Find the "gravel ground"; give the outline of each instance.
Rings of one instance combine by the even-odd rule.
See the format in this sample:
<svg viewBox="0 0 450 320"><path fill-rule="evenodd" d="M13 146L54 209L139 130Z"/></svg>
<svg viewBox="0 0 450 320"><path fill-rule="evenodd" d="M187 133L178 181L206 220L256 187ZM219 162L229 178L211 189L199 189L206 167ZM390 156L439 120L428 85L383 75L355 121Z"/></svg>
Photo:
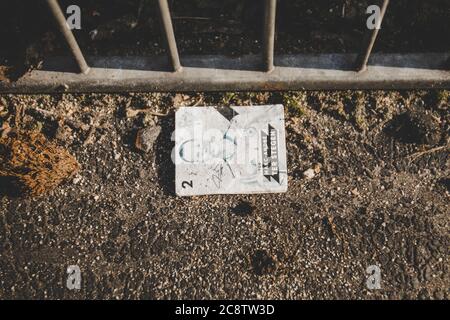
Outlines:
<svg viewBox="0 0 450 320"><path fill-rule="evenodd" d="M7 123L13 128L39 131L72 153L83 167L77 176L44 196L32 198L13 197L14 191L0 193L0 299L24 298L71 299L248 299L252 298L293 299L355 299L449 298L449 172L448 159L450 95L448 91L382 92L345 91L341 92L139 94L33 95L0 95L0 129ZM170 159L175 109L182 105L252 105L284 103L286 113L289 186L286 194L215 196L181 198L174 195L174 167ZM218 54L233 55L261 52L261 8L256 1L170 0L181 54ZM280 1L277 31L277 53L357 52L361 45L367 1ZM83 29L75 33L85 53L91 55L147 55L164 53L155 6L146 0L62 1L62 5L79 4L83 9ZM43 57L67 53L42 4L19 1L15 5L0 3L0 81L13 81L32 68L38 67ZM399 0L392 3L375 50L386 52L448 52L448 43L434 35L449 28L449 0ZM161 133L148 153L135 148L136 133L144 128L160 128ZM80 290L68 290L66 268L71 265L79 265L83 282ZM381 267L381 290L369 290L366 285L368 266ZM84 125L76 129L55 118L68 118ZM132 109L148 110L135 116L129 116ZM314 177L305 178L304 171L314 169ZM36 107L46 111L46 116L33 111ZM161 113L155 117L149 111Z"/></svg>
<svg viewBox="0 0 450 320"><path fill-rule="evenodd" d="M142 94L104 95L0 95L0 107L4 110L1 122L12 121L19 110L26 110L18 126L41 131L51 139L66 147L80 162L82 169L74 179L39 198L15 198L5 195L0 198L0 298L141 299L237 299L264 298L281 299L344 298L373 299L428 298L449 299L449 205L448 126L449 91L407 92L352 92L341 92ZM282 102L286 107L289 186L286 194L208 196L181 198L173 194L174 168L170 160L171 142L170 137L174 124L173 110L181 105L253 105ZM160 125L162 131L150 152L145 153L135 149L134 140L138 129ZM29 110L37 107L83 122L91 128L85 131L30 115ZM81 290L66 289L66 267L78 264L82 273ZM379 265L382 278L380 291L366 288L366 267ZM150 108L168 116L141 115L127 118L126 108ZM315 167L316 173L312 179L306 179L302 172Z"/></svg>

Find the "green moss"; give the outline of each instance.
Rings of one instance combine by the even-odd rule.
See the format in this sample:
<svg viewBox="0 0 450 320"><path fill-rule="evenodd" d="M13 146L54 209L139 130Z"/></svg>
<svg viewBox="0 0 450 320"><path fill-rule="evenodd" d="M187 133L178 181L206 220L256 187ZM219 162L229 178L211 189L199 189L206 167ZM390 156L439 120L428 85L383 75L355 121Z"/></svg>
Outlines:
<svg viewBox="0 0 450 320"><path fill-rule="evenodd" d="M301 117L302 116L307 112L307 96L306 92L285 92L287 93L282 93L282 98L283 104L288 111L291 116Z"/></svg>
<svg viewBox="0 0 450 320"><path fill-rule="evenodd" d="M442 110L445 110L449 108L450 104L450 90L441 90L437 92L437 107Z"/></svg>
<svg viewBox="0 0 450 320"><path fill-rule="evenodd" d="M440 102L441 101L445 101L443 102L447 101L447 103L450 99L450 90L441 90L437 92L437 96Z"/></svg>
<svg viewBox="0 0 450 320"><path fill-rule="evenodd" d="M368 128L368 124L366 112L366 106L367 102L366 97L364 93L360 91L356 91L353 98L354 102L354 108L353 115L354 121L357 127L361 130L365 130Z"/></svg>
<svg viewBox="0 0 450 320"><path fill-rule="evenodd" d="M234 92L225 92L222 97L221 101L224 105L228 105L232 104L233 100L235 100L237 94Z"/></svg>

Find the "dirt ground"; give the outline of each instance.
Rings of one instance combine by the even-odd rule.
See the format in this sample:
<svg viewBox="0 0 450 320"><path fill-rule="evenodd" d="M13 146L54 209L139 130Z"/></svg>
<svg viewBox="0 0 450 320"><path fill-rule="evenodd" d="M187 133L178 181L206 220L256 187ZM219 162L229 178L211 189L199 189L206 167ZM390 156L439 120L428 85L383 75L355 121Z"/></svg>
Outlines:
<svg viewBox="0 0 450 320"><path fill-rule="evenodd" d="M0 135L8 128L40 132L52 141L66 148L81 164L80 172L64 184L40 197L18 197L17 192L0 179L0 299L124 299L403 299L448 299L450 286L449 261L449 121L450 91L343 91L339 92L235 93L188 93L0 95ZM183 105L254 105L280 103L285 105L289 180L288 192L284 194L206 196L181 198L174 194L174 166L170 159L175 109ZM256 0L169 0L181 54L214 54L235 55L261 52L261 7ZM279 0L276 53L358 52L364 36L364 19L368 1L339 0L327 1ZM82 29L74 34L87 55L148 55L165 53L154 0L61 1L61 5L79 4L83 9ZM32 68L39 68L44 57L68 53L41 2L19 1L0 2L0 81L14 81ZM386 52L442 52L450 50L449 43L438 36L449 29L450 0L399 0L393 1L375 50ZM138 129L161 127L161 133L148 153L134 147ZM80 290L68 290L66 268L71 265L79 265L82 281ZM369 290L366 285L368 267L374 264L381 268L381 290ZM312 168L316 170L315 176L308 180L303 173ZM136 116L129 116L136 109L148 110Z"/></svg>
<svg viewBox="0 0 450 320"><path fill-rule="evenodd" d="M339 92L140 94L110 94L8 95L0 96L1 122L43 132L50 139L67 148L81 164L82 169L76 177L44 196L30 199L3 195L0 200L0 298L141 299L348 299L449 298L449 191L448 140L450 98L448 91L383 92ZM289 188L286 194L242 195L227 195L181 198L174 195L174 167L170 159L175 109L182 105L255 105L267 103L284 103L286 112ZM134 143L137 129L159 125L163 130L149 153L136 150ZM32 112L33 108L42 108L58 116L69 117L86 125L88 129L74 129L68 125L40 117ZM78 264L82 273L81 291L66 289L66 267ZM381 290L368 290L366 268L372 265L381 267ZM127 118L127 109L152 109L166 116L139 115ZM306 179L302 172L313 167L321 169L312 179ZM413 112L418 112L424 123L418 131Z"/></svg>

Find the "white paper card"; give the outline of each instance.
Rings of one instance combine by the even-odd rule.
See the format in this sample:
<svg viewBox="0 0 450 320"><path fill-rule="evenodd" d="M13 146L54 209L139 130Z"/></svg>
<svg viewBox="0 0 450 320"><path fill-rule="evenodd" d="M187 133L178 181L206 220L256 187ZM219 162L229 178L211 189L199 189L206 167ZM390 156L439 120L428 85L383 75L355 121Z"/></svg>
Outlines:
<svg viewBox="0 0 450 320"><path fill-rule="evenodd" d="M282 105L269 105L265 106L231 107L182 107L176 112L175 148L172 155L176 165L176 193L180 196L187 196L213 194L275 193L287 191L287 175L284 109Z"/></svg>

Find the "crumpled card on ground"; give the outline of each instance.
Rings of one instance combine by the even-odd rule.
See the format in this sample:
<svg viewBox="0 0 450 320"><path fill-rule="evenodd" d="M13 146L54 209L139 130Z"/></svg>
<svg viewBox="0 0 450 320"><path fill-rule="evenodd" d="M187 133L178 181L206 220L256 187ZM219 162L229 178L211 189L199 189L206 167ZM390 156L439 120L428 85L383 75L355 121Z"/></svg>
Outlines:
<svg viewBox="0 0 450 320"><path fill-rule="evenodd" d="M230 194L273 193L286 192L288 178L287 173L284 110L283 105L264 105L266 106L198 107L182 107L176 112L175 127L175 146L172 157L176 167L176 193L180 196L188 196L214 194Z"/></svg>

